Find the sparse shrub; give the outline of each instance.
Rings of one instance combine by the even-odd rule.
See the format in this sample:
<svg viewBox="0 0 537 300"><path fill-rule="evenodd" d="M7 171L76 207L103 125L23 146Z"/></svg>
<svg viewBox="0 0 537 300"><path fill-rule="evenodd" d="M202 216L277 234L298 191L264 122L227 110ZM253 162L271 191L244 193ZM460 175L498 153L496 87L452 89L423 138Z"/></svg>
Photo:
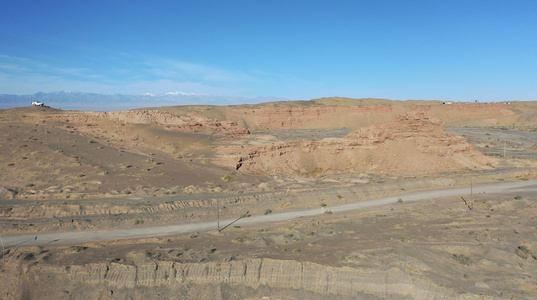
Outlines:
<svg viewBox="0 0 537 300"><path fill-rule="evenodd" d="M406 243L411 241L411 238L409 237L401 237L400 240L401 242Z"/></svg>
<svg viewBox="0 0 537 300"><path fill-rule="evenodd" d="M342 199L344 197L342 195L338 194L337 197L338 199Z"/></svg>
<svg viewBox="0 0 537 300"><path fill-rule="evenodd" d="M139 225L144 223L144 220L140 219L136 220L135 221L135 225Z"/></svg>
<svg viewBox="0 0 537 300"><path fill-rule="evenodd" d="M266 209L265 213L264 214L266 215L272 213L272 210L270 209Z"/></svg>
<svg viewBox="0 0 537 300"><path fill-rule="evenodd" d="M80 252L85 250L86 249L88 248L84 246L75 246L77 245L73 246L72 245L71 249L76 252Z"/></svg>
<svg viewBox="0 0 537 300"><path fill-rule="evenodd" d="M193 238L197 238L198 236L198 234L192 234L188 237L192 239Z"/></svg>
<svg viewBox="0 0 537 300"><path fill-rule="evenodd" d="M523 252L523 253L530 254L531 254L531 250L526 246L524 245L522 245L517 248L517 249Z"/></svg>
<svg viewBox="0 0 537 300"><path fill-rule="evenodd" d="M345 262L360 261L360 257L357 255L346 255L348 256L343 256L341 259L341 261Z"/></svg>
<svg viewBox="0 0 537 300"><path fill-rule="evenodd" d="M302 251L299 249L295 249L294 248L293 253L299 253Z"/></svg>
<svg viewBox="0 0 537 300"><path fill-rule="evenodd" d="M325 211L324 214L332 214L332 211Z"/></svg>
<svg viewBox="0 0 537 300"><path fill-rule="evenodd" d="M230 181L235 179L232 175L228 174L227 174L223 176L222 179L222 180L226 181Z"/></svg>
<svg viewBox="0 0 537 300"><path fill-rule="evenodd" d="M403 203L403 199L402 198L398 198L397 203Z"/></svg>
<svg viewBox="0 0 537 300"><path fill-rule="evenodd" d="M30 263L26 266L28 270L34 266L38 264L38 262L36 261L31 263Z"/></svg>
<svg viewBox="0 0 537 300"><path fill-rule="evenodd" d="M533 255L532 251L525 245L520 245L522 246L518 246L515 252L518 256L524 259L527 259L528 257L532 257L532 258L537 260L537 256Z"/></svg>
<svg viewBox="0 0 537 300"><path fill-rule="evenodd" d="M23 258L25 260L31 260L35 259L35 257L34 253L28 253L24 255Z"/></svg>
<svg viewBox="0 0 537 300"><path fill-rule="evenodd" d="M521 195L518 195L514 197L515 200L519 200L523 198L522 197Z"/></svg>
<svg viewBox="0 0 537 300"><path fill-rule="evenodd" d="M44 250L42 246L38 246L34 252L35 255L39 255L43 253Z"/></svg>
<svg viewBox="0 0 537 300"><path fill-rule="evenodd" d="M242 237L238 237L233 240L234 242L239 243L243 243L247 242L251 240L249 237L245 236L240 236Z"/></svg>
<svg viewBox="0 0 537 300"><path fill-rule="evenodd" d="M472 259L470 257L466 256L463 254L453 254L453 258L459 263L463 265L467 265L468 266L472 263Z"/></svg>

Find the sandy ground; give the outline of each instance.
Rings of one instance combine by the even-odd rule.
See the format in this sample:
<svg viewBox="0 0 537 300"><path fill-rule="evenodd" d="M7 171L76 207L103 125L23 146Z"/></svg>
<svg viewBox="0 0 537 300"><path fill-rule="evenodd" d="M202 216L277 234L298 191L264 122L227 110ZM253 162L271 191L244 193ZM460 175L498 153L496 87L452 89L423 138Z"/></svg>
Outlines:
<svg viewBox="0 0 537 300"><path fill-rule="evenodd" d="M470 169L430 174L340 173L251 176L211 163L220 146L232 145L237 148L276 143L342 138L352 130L349 126L337 127L333 120L318 128L264 128L260 125L248 135L227 135L205 129L187 132L153 124L100 123L41 117L59 114L47 108L27 108L0 113L0 162L4 171L0 176L0 206L3 255L1 261L2 298L9 299L266 299L454 299L533 299L537 293L537 249L536 162L534 106L502 107L501 117L492 118L477 112L467 113L485 123L445 114L439 107L428 108L451 122L448 130L462 136L477 150L494 160L493 167L484 170ZM254 124L255 118L238 119L238 113L267 111L268 105L250 108L179 108L185 114L205 112L215 120L227 115L240 125ZM240 264L242 279L233 282L231 274L221 271ZM309 268L322 288L317 290L301 271ZM348 99L320 99L326 110ZM149 265L155 273L153 281L144 281L142 273ZM223 227L240 218L219 233L216 229L217 210ZM295 110L314 107L313 103L296 103ZM251 268L258 268L258 276L248 277ZM161 273L171 265L174 275ZM374 122L373 113L368 111L368 122ZM387 114L377 120L390 119ZM409 110L406 106L393 111ZM260 262L266 269L255 267Z"/></svg>
<svg viewBox="0 0 537 300"><path fill-rule="evenodd" d="M315 263L326 267L382 270L399 269L411 278L440 288L431 288L429 296L435 295L438 289L447 289L457 295L478 295L485 298L505 298L532 299L536 292L535 272L537 244L535 182L514 182L520 188L505 189L502 193L493 193L500 187L487 185L476 187L471 210L463 202L460 195L461 189L451 190L458 192L449 196L436 198L432 192L426 193L430 196L416 202L409 194L384 198L387 203L349 211L327 206L324 210L332 213L306 216L293 215L283 218L274 212L276 222L258 223L263 217L253 216L240 221L220 232L213 230L193 232L195 225L183 232L161 237L91 243L76 240L69 241L72 245L54 245L56 241L48 242L44 236L36 241L31 241L9 248L10 252L3 258L2 275L12 274L11 266L19 261L38 270L39 266L70 266L112 262L120 264L140 266L151 262L200 263L243 261L260 258ZM253 297L267 297L274 299L309 298L310 294L281 288L246 292ZM133 290L105 285L99 285L97 289L111 289L118 298L133 295ZM217 297L236 299L245 297L223 293ZM76 295L77 288L66 286L67 294ZM174 297L163 289L162 297ZM335 298L351 299L343 295L331 295ZM193 300L203 298L190 295ZM465 198L469 200L471 195L465 194ZM377 294L374 298L385 298Z"/></svg>

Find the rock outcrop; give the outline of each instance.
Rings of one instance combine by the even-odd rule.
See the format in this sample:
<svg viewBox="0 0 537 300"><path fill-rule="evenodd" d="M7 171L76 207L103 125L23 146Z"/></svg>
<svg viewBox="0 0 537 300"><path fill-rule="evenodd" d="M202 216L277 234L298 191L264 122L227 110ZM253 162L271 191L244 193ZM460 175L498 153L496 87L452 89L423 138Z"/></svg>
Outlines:
<svg viewBox="0 0 537 300"><path fill-rule="evenodd" d="M204 286L217 284L233 287L247 287L255 289L262 287L276 294L283 290L296 290L328 297L351 297L359 295L367 295L374 298L451 299L457 295L425 279L412 278L400 269L394 268L379 270L367 268L333 267L310 262L302 262L266 259L250 259L250 260L219 263L192 263L186 264L163 261L142 265L131 265L116 263L97 263L64 267L44 265L33 266L29 272L23 275L28 284L34 284L33 292L40 293L39 288L44 282L31 282L46 279L48 285L54 285L56 292L49 292L46 299L59 299L53 298L67 293L75 295L84 290L89 299L102 293L101 289L114 291L114 297L127 298L136 294L140 295L149 294L150 288L158 287L162 290L167 288L179 291L195 284L201 291ZM202 295L193 299L203 299ZM264 294L255 296L272 296ZM235 297L241 298L241 294Z"/></svg>
<svg viewBox="0 0 537 300"><path fill-rule="evenodd" d="M355 130L342 139L326 139L321 141L285 143L278 145L257 147L238 159L235 168L244 173L257 175L274 173L285 174L297 173L302 174L310 174L330 172L371 172L397 174L423 174L447 171L454 171L467 168L476 169L490 168L491 160L480 153L463 138L446 131L441 123L432 119L423 112L415 111L397 117L394 121Z"/></svg>
<svg viewBox="0 0 537 300"><path fill-rule="evenodd" d="M45 117L45 119L49 119L66 122L73 124L86 124L99 123L105 121L111 121L122 124L157 124L165 127L170 130L175 130L189 132L219 133L235 135L246 134L250 132L245 128L240 126L236 123L231 121L218 121L202 115L196 115L180 116L167 112L155 110L132 110L128 111L96 112L80 112L72 113L52 114Z"/></svg>
<svg viewBox="0 0 537 300"><path fill-rule="evenodd" d="M14 199L15 195L15 192L7 188L3 187L1 187L0 190L0 200L10 200Z"/></svg>

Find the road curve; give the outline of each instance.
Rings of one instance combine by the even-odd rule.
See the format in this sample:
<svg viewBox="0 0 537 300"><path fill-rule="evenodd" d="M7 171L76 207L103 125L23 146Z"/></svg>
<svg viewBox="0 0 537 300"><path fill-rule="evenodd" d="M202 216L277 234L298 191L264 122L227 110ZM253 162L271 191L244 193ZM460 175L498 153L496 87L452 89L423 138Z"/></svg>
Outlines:
<svg viewBox="0 0 537 300"><path fill-rule="evenodd" d="M154 237L208 231L217 229L216 221L193 223L138 228L67 232L39 233L1 236L2 247L7 248L19 246L71 245L125 239ZM402 198L405 202L460 195L465 196L470 194L470 186L453 188L430 190L401 194L330 207L326 208L333 213L349 211L369 207L396 203L397 199ZM311 208L249 217L238 220L235 224L242 226L288 220L297 218L314 216L323 214L321 208ZM473 193L510 193L514 194L522 192L537 192L537 181L519 181L515 182L497 182L473 185ZM234 221L233 219L220 220L220 225L228 224Z"/></svg>

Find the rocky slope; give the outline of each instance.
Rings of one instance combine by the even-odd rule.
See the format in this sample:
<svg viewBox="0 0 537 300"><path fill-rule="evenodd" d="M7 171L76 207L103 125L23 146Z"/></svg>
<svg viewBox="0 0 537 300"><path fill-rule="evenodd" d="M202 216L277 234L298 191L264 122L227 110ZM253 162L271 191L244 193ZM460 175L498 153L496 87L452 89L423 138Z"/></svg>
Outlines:
<svg viewBox="0 0 537 300"><path fill-rule="evenodd" d="M447 171L453 171L467 168L476 169L490 168L492 160L484 156L469 144L463 138L446 131L442 124L421 111L414 111L397 117L394 121L355 130L342 139L325 139L321 141L284 143L279 145L254 147L248 154L240 157L236 164L236 169L247 174L264 174L271 173L290 174L294 173L305 174L332 172L384 173L397 174L423 174Z"/></svg>
<svg viewBox="0 0 537 300"><path fill-rule="evenodd" d="M299 290L305 295L311 294L317 297L335 297L342 299L359 296L364 297L403 299L409 298L416 299L451 299L456 296L453 292L437 286L430 281L412 278L396 267L384 270L365 268L335 267L325 266L314 263L267 259L253 259L245 261L234 261L222 263L189 263L159 262L141 265L129 265L118 263L96 263L85 265L73 265L64 267L41 264L29 267L20 277L19 281L34 284L33 288L25 291L23 283L18 295L33 298L48 299L68 299L69 297L89 299L144 298L160 291L163 297L187 293L190 285L204 286L212 290L214 285L230 288L253 288L250 298L266 296L260 287L269 288L274 296L278 291ZM208 299L199 289L195 294L189 294L187 299ZM226 298L221 291L219 295L211 295L212 299ZM53 289L47 282L55 282Z"/></svg>
<svg viewBox="0 0 537 300"><path fill-rule="evenodd" d="M399 115L412 111L423 111L446 124L463 124L486 125L511 125L515 123L520 125L535 124L537 113L537 102L495 103L462 103L444 104L440 101L394 101L379 99L362 99L336 98L315 99L310 101L300 101L278 102L255 105L226 106L170 107L164 107L157 110L166 111L179 115L186 115L196 112L214 119L232 121L245 127L252 131L285 129L324 128L357 128L392 121Z"/></svg>
<svg viewBox="0 0 537 300"><path fill-rule="evenodd" d="M97 124L108 121L112 121L121 124L157 124L165 127L171 130L176 130L190 132L219 133L232 134L249 134L248 130L231 121L220 121L214 120L206 116L193 114L184 116L175 115L168 112L155 110L133 110L129 111L95 112L77 112L53 114L46 116L44 120L55 120L77 124Z"/></svg>

